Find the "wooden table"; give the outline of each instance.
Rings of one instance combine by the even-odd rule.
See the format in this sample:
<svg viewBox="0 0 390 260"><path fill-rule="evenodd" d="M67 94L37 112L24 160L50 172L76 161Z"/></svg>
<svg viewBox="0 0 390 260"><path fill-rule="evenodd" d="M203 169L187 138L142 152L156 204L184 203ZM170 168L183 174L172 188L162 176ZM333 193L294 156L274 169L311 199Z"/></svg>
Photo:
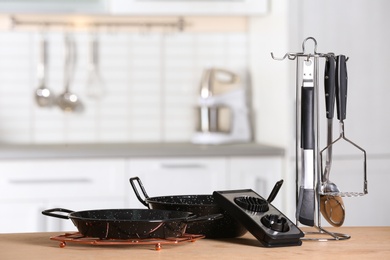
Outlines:
<svg viewBox="0 0 390 260"><path fill-rule="evenodd" d="M219 240L203 239L193 242L186 242L182 244L170 245L163 245L161 251L156 251L153 245L145 245L107 246L69 244L64 248L59 248L59 241L52 241L48 237L59 235L63 233L34 233L0 234L0 260L17 259L54 259L58 260L91 259L112 259L116 260L125 259L196 259L200 260L207 259L293 259L374 259L379 260L390 259L390 227L343 227L341 228L331 228L327 230L351 235L350 240L321 242L315 241L304 241L302 246L273 248L265 248L249 233L240 238ZM312 229L303 228L307 231Z"/></svg>

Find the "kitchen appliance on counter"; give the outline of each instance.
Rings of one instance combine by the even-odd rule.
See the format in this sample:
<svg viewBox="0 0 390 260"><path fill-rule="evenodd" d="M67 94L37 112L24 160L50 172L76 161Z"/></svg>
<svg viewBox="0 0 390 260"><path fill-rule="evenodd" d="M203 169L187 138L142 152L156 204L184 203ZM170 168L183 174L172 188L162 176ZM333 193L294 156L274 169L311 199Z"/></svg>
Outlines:
<svg viewBox="0 0 390 260"><path fill-rule="evenodd" d="M192 138L192 142L198 144L218 144L240 142L249 142L252 138L252 131L250 121L250 112L247 100L247 87L242 85L237 74L224 69L211 68L204 71L202 77L200 88L200 95L197 102L198 122L197 131Z"/></svg>

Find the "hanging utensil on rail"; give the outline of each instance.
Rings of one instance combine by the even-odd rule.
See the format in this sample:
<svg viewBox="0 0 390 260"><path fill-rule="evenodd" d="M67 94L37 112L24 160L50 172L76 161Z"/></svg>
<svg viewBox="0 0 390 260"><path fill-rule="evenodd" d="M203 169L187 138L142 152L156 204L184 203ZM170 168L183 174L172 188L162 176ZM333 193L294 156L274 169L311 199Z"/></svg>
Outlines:
<svg viewBox="0 0 390 260"><path fill-rule="evenodd" d="M78 96L70 90L70 86L73 82L75 71L75 65L77 57L76 48L76 44L72 36L67 33L64 38L65 49L64 80L64 92L57 97L57 104L63 111L70 112L81 112L83 109L83 105Z"/></svg>
<svg viewBox="0 0 390 260"><path fill-rule="evenodd" d="M55 100L53 92L47 87L48 53L48 43L47 36L44 31L41 36L40 43L40 55L39 62L37 68L38 88L36 89L34 94L36 102L40 107L52 107L54 104L54 100Z"/></svg>
<svg viewBox="0 0 390 260"><path fill-rule="evenodd" d="M315 159L314 155L315 147L314 120L314 62L313 58L308 58L303 61L303 80L301 90L301 137L302 159L302 172L301 185L299 189L298 203L296 216L300 223L309 226L314 226L315 204L315 191L314 187L315 167Z"/></svg>
<svg viewBox="0 0 390 260"><path fill-rule="evenodd" d="M336 95L337 117L339 121L340 127L340 133L339 137L326 147L320 152L321 169L323 169L322 165L323 163L323 153L326 152L337 144L344 140L346 145L342 147L347 150L348 146L353 148L351 149L358 150L359 155L362 155L363 169L363 191L345 191L345 187L342 192L337 189L333 190L326 190L326 189L319 191L324 195L338 197L353 197L362 196L368 193L367 188L366 156L366 151L362 148L347 138L346 139L344 128L344 121L346 118L347 94L347 86L348 82L347 71L346 63L347 59L344 55L338 55L336 65ZM326 179L323 179L322 185L326 184L325 183ZM341 218L337 226L342 224ZM358 155L357 158L361 158Z"/></svg>
<svg viewBox="0 0 390 260"><path fill-rule="evenodd" d="M336 90L336 76L339 80L337 85L343 85L337 87L339 89L344 89L346 84L347 75L346 74L346 66L342 64L343 68L336 71L336 61L334 56L330 55L326 60L325 68L324 81L325 100L327 123L327 144L325 168L321 170L322 185L320 186L322 192L334 192L338 193L339 191L338 187L333 182L329 180L332 162L332 158L333 126L334 109ZM337 196L320 194L320 211L324 218L332 225L338 227L344 223L345 215L345 207L341 196ZM339 75L340 72L344 75ZM338 67L340 68L340 63Z"/></svg>
<svg viewBox="0 0 390 260"><path fill-rule="evenodd" d="M91 31L89 47L90 48L88 70L88 76L86 84L86 92L89 97L97 99L102 98L105 93L105 86L104 81L101 75L99 60L99 42L98 33L95 29L92 33Z"/></svg>

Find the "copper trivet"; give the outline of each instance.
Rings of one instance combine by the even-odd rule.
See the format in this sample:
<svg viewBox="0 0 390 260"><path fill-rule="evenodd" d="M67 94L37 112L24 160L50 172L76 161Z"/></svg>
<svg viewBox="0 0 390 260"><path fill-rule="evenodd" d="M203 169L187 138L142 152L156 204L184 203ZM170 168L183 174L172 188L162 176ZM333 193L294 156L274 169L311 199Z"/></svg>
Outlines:
<svg viewBox="0 0 390 260"><path fill-rule="evenodd" d="M60 241L59 247L64 248L67 242L82 244L97 245L144 245L155 244L155 250L161 250L161 244L177 244L183 242L195 242L196 240L204 238L206 236L202 235L185 234L181 237L167 238L156 238L136 239L138 238L132 239L103 239L91 237L86 237L82 235L78 232L74 233L66 233L63 235L54 236L49 238L52 240Z"/></svg>

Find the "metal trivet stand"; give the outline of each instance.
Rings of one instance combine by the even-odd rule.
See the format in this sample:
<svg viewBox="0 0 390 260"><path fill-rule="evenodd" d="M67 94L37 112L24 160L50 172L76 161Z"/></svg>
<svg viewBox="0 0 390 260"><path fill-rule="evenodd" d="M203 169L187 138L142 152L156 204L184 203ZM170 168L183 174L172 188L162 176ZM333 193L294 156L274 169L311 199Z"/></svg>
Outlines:
<svg viewBox="0 0 390 260"><path fill-rule="evenodd" d="M66 233L63 235L61 235L50 237L51 240L60 241L59 247L64 248L68 242L77 244L98 245L98 246L105 245L155 245L155 250L161 250L163 244L178 244L184 242L194 242L205 237L204 235L185 234L181 237L167 238L156 238L136 239L138 238L130 239L103 239L91 237L86 237L78 232L74 233Z"/></svg>
<svg viewBox="0 0 390 260"><path fill-rule="evenodd" d="M319 59L324 58L335 57L335 53L328 53L326 54L317 52L317 41L312 37L307 37L302 44L302 52L293 53L293 52L286 53L283 57L276 57L271 52L271 57L275 60L284 60L287 58L290 60L296 60L296 186L297 210L299 206L298 198L300 192L299 179L300 173L302 170L300 167L300 160L304 161L304 157L305 149L300 156L299 153L301 150L299 141L303 138L300 125L302 118L300 107L301 99L302 95L299 94L300 89L305 85L307 74L303 70L308 69L302 64L305 62L314 62L312 69L314 75L311 75L311 86L314 91L313 100L314 104L313 108L314 118L314 146L312 149L313 159L310 165L313 169L313 191L315 194L314 225L306 225L314 228L314 231L305 232L305 237L301 240L314 241L348 240L351 235L328 231L322 227L321 223L320 206L320 195L347 197L352 197L361 196L367 194L366 158L366 154L364 150L352 142L345 138L349 142L364 153L364 188L363 192L338 192L337 194L327 193L320 189L323 184L322 179L319 173L322 169L322 155L323 149L320 153L319 144L319 92L318 88L319 84L319 78L318 74L319 64ZM314 51L310 53L305 52L305 45L310 39L314 45ZM299 221L297 216L296 222L298 226Z"/></svg>

